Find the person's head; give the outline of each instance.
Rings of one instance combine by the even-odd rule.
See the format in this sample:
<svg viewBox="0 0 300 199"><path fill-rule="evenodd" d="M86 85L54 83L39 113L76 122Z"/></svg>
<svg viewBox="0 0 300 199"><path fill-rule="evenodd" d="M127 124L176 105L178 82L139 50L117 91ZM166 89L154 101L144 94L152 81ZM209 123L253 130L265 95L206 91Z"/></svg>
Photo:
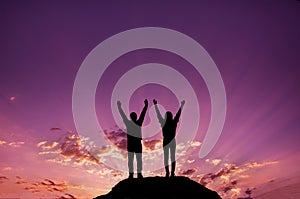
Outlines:
<svg viewBox="0 0 300 199"><path fill-rule="evenodd" d="M173 116L171 112L169 111L168 110L165 114L165 117L166 121L172 120L173 118Z"/></svg>
<svg viewBox="0 0 300 199"><path fill-rule="evenodd" d="M135 122L137 121L137 114L135 112L131 112L130 115L131 120Z"/></svg>

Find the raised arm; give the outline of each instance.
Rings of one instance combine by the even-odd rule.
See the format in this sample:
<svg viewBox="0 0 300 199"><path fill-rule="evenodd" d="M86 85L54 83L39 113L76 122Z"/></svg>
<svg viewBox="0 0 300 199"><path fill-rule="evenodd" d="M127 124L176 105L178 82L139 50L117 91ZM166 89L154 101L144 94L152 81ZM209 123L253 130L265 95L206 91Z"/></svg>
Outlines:
<svg viewBox="0 0 300 199"><path fill-rule="evenodd" d="M176 112L176 116L174 118L175 121L178 122L182 111L183 107L185 103L185 101L184 99L181 103L181 105L177 113Z"/></svg>
<svg viewBox="0 0 300 199"><path fill-rule="evenodd" d="M160 124L163 125L164 125L164 120L158 108L157 104L157 100L153 99L153 102L155 106L156 114L157 112L157 117L159 121Z"/></svg>
<svg viewBox="0 0 300 199"><path fill-rule="evenodd" d="M142 125L142 124L144 120L145 116L148 106L148 101L146 98L144 101L144 108L143 108L139 118L137 121L138 124Z"/></svg>
<svg viewBox="0 0 300 199"><path fill-rule="evenodd" d="M126 123L128 122L128 119L125 114L121 106L121 102L119 101L117 101L117 104L119 112L125 124Z"/></svg>

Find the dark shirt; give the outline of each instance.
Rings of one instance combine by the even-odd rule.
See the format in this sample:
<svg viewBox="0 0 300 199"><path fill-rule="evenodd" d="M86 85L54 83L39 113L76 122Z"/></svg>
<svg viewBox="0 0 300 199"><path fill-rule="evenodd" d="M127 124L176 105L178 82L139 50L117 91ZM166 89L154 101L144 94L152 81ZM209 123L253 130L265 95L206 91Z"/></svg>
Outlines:
<svg viewBox="0 0 300 199"><path fill-rule="evenodd" d="M141 131L142 121L139 121L135 122L131 120L125 120L124 122L126 126L127 136L128 141L129 139L133 139L140 140L142 139L142 135Z"/></svg>
<svg viewBox="0 0 300 199"><path fill-rule="evenodd" d="M181 109L183 109L180 107L174 118L175 119L166 119L162 117L157 106L158 105L155 105L155 109L157 114L157 116L162 128L163 138L163 145L165 145L172 141L175 137L176 136L176 132L177 124L178 124L181 113Z"/></svg>
<svg viewBox="0 0 300 199"><path fill-rule="evenodd" d="M128 119L123 111L121 107L118 107L122 118L126 126L127 136L128 141L128 145L133 142L137 142L136 141L140 142L142 139L142 135L141 130L142 124L144 120L146 112L148 106L146 105L145 105L141 113L139 118L135 122L131 120Z"/></svg>

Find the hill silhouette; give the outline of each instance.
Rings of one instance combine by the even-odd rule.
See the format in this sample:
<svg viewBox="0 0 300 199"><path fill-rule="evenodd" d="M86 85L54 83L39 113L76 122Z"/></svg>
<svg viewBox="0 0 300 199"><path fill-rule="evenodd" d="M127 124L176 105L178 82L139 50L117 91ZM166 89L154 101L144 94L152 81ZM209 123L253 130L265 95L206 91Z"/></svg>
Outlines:
<svg viewBox="0 0 300 199"><path fill-rule="evenodd" d="M93 199L141 199L159 198L182 199L217 199L221 199L217 192L213 191L194 181L186 177L181 176L177 176L172 178L158 177L147 177L140 179L136 178L132 179L126 179L121 181L113 187L111 191L105 195L99 196Z"/></svg>

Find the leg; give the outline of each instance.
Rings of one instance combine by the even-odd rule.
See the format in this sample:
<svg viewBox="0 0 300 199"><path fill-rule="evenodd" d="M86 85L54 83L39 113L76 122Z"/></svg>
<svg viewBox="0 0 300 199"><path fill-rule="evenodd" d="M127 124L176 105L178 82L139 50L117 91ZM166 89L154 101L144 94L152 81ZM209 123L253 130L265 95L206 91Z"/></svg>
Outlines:
<svg viewBox="0 0 300 199"><path fill-rule="evenodd" d="M140 140L136 143L135 144L135 152L136 156L137 168L137 174L138 178L143 178L142 173L142 145Z"/></svg>
<svg viewBox="0 0 300 199"><path fill-rule="evenodd" d="M173 140L170 144L171 161L172 163L171 176L174 177L175 175L176 159L175 160L176 148L176 142L174 138Z"/></svg>
<svg viewBox="0 0 300 199"><path fill-rule="evenodd" d="M165 146L163 146L164 154L164 164L166 173L166 177L169 177L169 167L168 163L169 155L169 146L167 145Z"/></svg>
<svg viewBox="0 0 300 199"><path fill-rule="evenodd" d="M128 150L128 164L129 174L129 178L133 178L133 172L134 174L133 167L134 153L133 152L129 152Z"/></svg>
<svg viewBox="0 0 300 199"><path fill-rule="evenodd" d="M138 178L143 178L142 173L142 153L134 153L136 154L137 168Z"/></svg>

